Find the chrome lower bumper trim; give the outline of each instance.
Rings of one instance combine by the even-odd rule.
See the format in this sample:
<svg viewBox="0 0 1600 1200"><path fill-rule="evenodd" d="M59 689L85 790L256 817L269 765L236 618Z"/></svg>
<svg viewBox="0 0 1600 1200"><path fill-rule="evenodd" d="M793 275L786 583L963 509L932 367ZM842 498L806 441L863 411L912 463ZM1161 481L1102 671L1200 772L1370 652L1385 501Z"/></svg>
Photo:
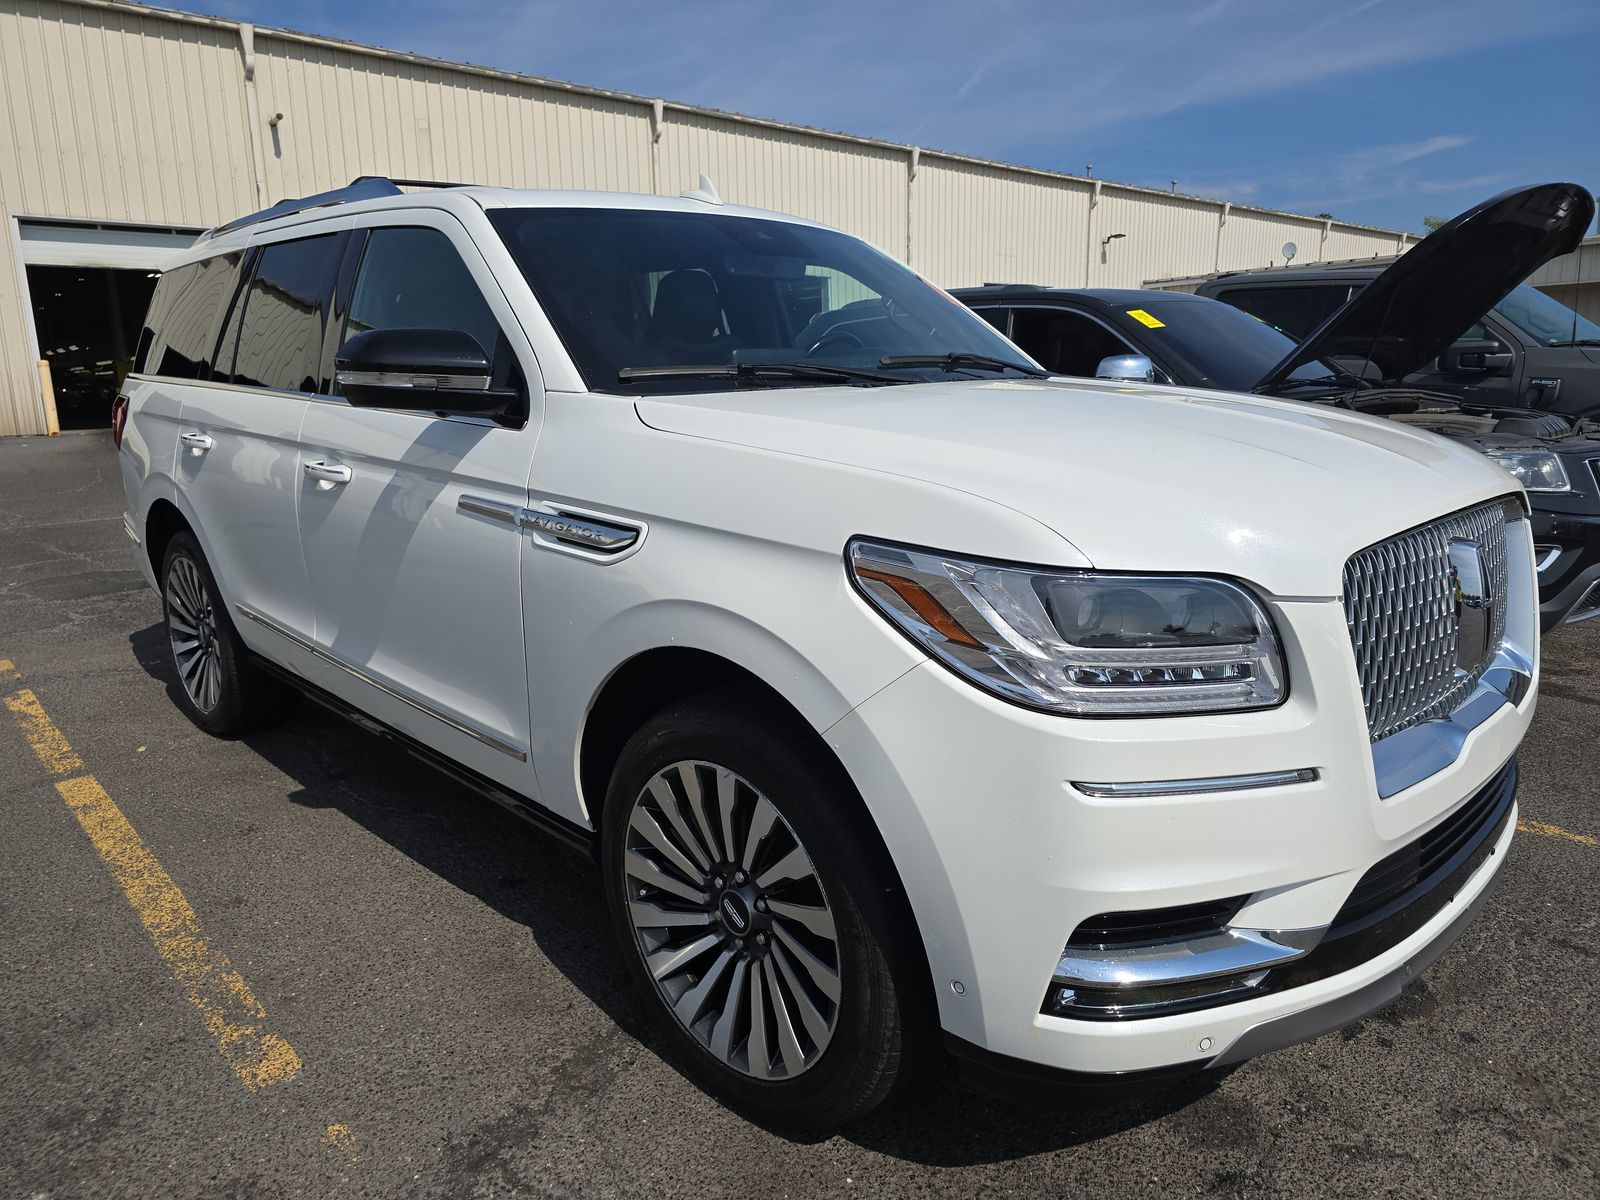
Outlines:
<svg viewBox="0 0 1600 1200"><path fill-rule="evenodd" d="M377 679L281 625L244 605L237 605L239 614L284 638L300 648L396 700L401 702L458 732L518 761L527 761L527 750L475 727L439 710L393 685Z"/></svg>
<svg viewBox="0 0 1600 1200"><path fill-rule="evenodd" d="M1510 644L1504 644L1472 694L1449 716L1410 727L1371 745L1378 796L1385 800L1425 779L1455 762L1468 736L1504 705L1518 705L1526 696L1532 683L1533 664Z"/></svg>
<svg viewBox="0 0 1600 1200"><path fill-rule="evenodd" d="M1581 622L1600 616L1600 581L1596 581L1583 594L1562 622L1568 624ZM1592 603L1592 607L1584 608Z"/></svg>
<svg viewBox="0 0 1600 1200"><path fill-rule="evenodd" d="M123 527L126 534L131 541L137 546L142 545L142 540L136 529L131 516L128 512L123 512L122 517Z"/></svg>
<svg viewBox="0 0 1600 1200"><path fill-rule="evenodd" d="M1129 989L1162 987L1249 974L1288 963L1309 953L1323 939L1327 926L1306 929L1276 930L1229 928L1191 938L1135 945L1098 948L1069 946L1052 977L1055 985L1101 989Z"/></svg>
<svg viewBox="0 0 1600 1200"><path fill-rule="evenodd" d="M1255 789L1313 782L1320 776L1315 768L1299 769L1247 774L1161 781L1112 783L1072 782L1072 787L1089 796L1137 798L1175 796Z"/></svg>

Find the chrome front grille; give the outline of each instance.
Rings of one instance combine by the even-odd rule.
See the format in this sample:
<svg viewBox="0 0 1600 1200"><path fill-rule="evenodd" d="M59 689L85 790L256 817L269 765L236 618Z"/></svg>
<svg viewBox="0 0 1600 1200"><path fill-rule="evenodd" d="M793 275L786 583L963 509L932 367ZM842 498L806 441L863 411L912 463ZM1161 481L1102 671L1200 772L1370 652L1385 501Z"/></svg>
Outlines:
<svg viewBox="0 0 1600 1200"><path fill-rule="evenodd" d="M1495 501L1443 517L1357 552L1346 563L1343 574L1344 604L1372 742L1405 729L1454 710L1476 686L1506 630L1507 557L1504 502ZM1448 547L1457 538L1481 544L1485 578L1492 603L1488 650L1481 661L1457 667L1457 607Z"/></svg>

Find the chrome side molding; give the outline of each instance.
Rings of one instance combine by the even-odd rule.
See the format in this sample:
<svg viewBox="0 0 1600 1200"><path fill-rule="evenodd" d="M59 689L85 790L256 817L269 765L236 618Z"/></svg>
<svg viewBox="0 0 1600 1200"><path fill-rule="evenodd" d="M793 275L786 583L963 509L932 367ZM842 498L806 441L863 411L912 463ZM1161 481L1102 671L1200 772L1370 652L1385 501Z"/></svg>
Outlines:
<svg viewBox="0 0 1600 1200"><path fill-rule="evenodd" d="M500 522L532 533L535 542L543 547L598 561L614 561L639 547L648 528L645 524L616 516L551 504L527 507L464 493L457 500L457 511Z"/></svg>
<svg viewBox="0 0 1600 1200"><path fill-rule="evenodd" d="M492 380L488 375L462 374L435 372L407 372L344 370L335 373L339 385L454 391L481 391L490 389Z"/></svg>
<svg viewBox="0 0 1600 1200"><path fill-rule="evenodd" d="M1071 786L1084 794L1095 797L1138 798L1190 795L1281 786L1313 782L1320 777L1316 767L1247 774L1161 781L1112 783L1072 782Z"/></svg>
<svg viewBox="0 0 1600 1200"><path fill-rule="evenodd" d="M245 605L236 605L240 615L282 637L321 660L333 665L351 676L456 731L518 761L527 761L527 750L438 709L398 686L382 681Z"/></svg>

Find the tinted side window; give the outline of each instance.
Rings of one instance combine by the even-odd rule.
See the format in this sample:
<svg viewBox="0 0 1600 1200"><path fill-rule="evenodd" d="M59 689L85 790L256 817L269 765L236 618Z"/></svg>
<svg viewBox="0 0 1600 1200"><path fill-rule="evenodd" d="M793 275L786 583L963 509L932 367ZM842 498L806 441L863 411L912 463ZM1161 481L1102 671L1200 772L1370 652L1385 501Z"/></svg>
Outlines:
<svg viewBox="0 0 1600 1200"><path fill-rule="evenodd" d="M163 275L158 284L141 338L140 370L175 379L208 379L220 320L235 287L241 254L231 253L185 265Z"/></svg>
<svg viewBox="0 0 1600 1200"><path fill-rule="evenodd" d="M381 227L370 231L354 284L342 341L373 329L451 329L464 331L474 337L492 362L494 387L520 387L521 379L511 348L479 286L449 238L437 229L418 227Z"/></svg>
<svg viewBox="0 0 1600 1200"><path fill-rule="evenodd" d="M1008 327L1010 315L1010 310L999 307L987 307L974 310L981 318L1003 334L1008 334Z"/></svg>
<svg viewBox="0 0 1600 1200"><path fill-rule="evenodd" d="M325 318L343 239L335 233L263 246L246 294L231 383L291 391L310 392L319 390Z"/></svg>
<svg viewBox="0 0 1600 1200"><path fill-rule="evenodd" d="M1107 357L1137 353L1123 339L1089 317L1067 310L1015 309L1013 313L1012 340L1045 368L1056 374L1092 378L1101 360Z"/></svg>
<svg viewBox="0 0 1600 1200"><path fill-rule="evenodd" d="M499 325L479 287L446 234L433 228L389 227L371 230L358 270L345 331L345 339L375 328L459 329L472 335L487 354L494 356L500 337Z"/></svg>
<svg viewBox="0 0 1600 1200"><path fill-rule="evenodd" d="M1330 285L1316 286L1252 287L1233 287L1217 293L1216 298L1241 309L1298 340L1307 336L1346 302L1350 294L1349 285Z"/></svg>

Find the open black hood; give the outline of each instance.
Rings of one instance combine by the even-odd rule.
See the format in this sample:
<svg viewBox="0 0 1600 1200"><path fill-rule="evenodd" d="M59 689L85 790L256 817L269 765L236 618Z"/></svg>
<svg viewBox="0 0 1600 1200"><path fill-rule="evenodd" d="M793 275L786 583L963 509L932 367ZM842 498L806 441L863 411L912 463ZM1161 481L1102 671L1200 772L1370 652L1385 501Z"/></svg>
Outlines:
<svg viewBox="0 0 1600 1200"><path fill-rule="evenodd" d="M1542 264L1577 247L1595 217L1595 200L1585 188L1571 183L1552 183L1508 191L1467 210L1419 242L1300 343L1290 355L1263 378L1257 390L1277 386L1298 368L1313 360L1338 359L1340 367L1376 381L1396 383L1432 360Z"/></svg>

